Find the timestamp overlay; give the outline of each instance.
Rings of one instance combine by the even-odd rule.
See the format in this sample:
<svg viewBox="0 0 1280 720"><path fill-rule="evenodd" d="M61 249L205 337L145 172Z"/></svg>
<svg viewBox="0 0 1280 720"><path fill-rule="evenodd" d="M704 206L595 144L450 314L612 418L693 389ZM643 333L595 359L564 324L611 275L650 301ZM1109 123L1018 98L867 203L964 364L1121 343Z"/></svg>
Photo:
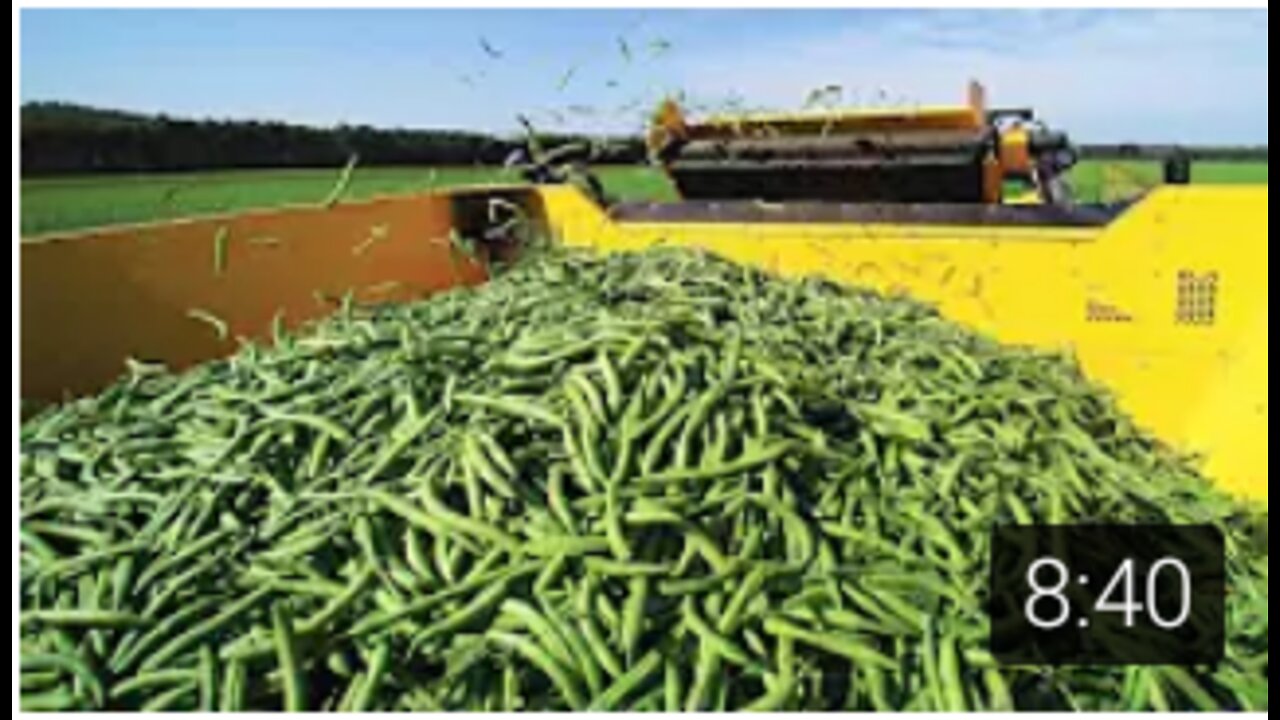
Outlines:
<svg viewBox="0 0 1280 720"><path fill-rule="evenodd" d="M1225 550L1222 532L1210 526L1139 526L1077 525L1004 527L994 530L990 587L991 651L999 662L1009 665L1216 665L1225 654Z"/></svg>

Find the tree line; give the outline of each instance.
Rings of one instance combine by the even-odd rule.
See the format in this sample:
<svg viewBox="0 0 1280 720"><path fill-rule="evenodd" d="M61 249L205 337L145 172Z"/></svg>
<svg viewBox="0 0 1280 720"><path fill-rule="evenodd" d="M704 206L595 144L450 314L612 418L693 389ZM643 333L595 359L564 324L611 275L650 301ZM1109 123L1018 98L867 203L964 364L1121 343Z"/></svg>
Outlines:
<svg viewBox="0 0 1280 720"><path fill-rule="evenodd" d="M499 165L527 143L523 137L500 137L484 133L444 130L380 129L364 126L311 127L277 122L192 120L92 108L72 103L28 103L21 108L21 171L24 176L116 172L152 172L227 169L332 167L343 165L354 154L365 166L444 165ZM1268 147L1186 147L1128 144L1087 144L1079 147L1082 158L1109 160L1160 160L1180 151L1196 161L1210 160L1268 162ZM644 141L640 137L594 138L549 133L538 138L544 147L552 148L573 142L592 142L601 150L595 161L602 164L634 164L646 161Z"/></svg>
<svg viewBox="0 0 1280 720"><path fill-rule="evenodd" d="M84 173L181 171L244 168L297 168L342 166L354 154L364 166L423 165L499 165L527 143L523 137L506 138L475 132L444 130L380 129L364 126L311 127L278 122L191 120L99 109L63 103L30 103L21 108L21 171L24 176ZM545 148L580 141L594 141L602 148L601 161L613 163L643 162L645 154L640 138L583 138L578 136L547 134L538 137Z"/></svg>

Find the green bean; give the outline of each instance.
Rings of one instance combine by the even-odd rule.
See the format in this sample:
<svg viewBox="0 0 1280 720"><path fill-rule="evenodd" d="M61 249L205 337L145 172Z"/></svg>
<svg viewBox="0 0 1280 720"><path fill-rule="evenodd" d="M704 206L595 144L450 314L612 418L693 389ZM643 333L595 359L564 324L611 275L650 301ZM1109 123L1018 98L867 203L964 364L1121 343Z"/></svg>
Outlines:
<svg viewBox="0 0 1280 720"><path fill-rule="evenodd" d="M507 633L492 631L487 636L492 642L516 652L536 667L551 680L570 709L575 711L585 709L585 700L573 679L557 661L528 639Z"/></svg>
<svg viewBox="0 0 1280 720"><path fill-rule="evenodd" d="M381 632L415 616L423 615L452 600L470 595L480 588L493 584L498 584L511 581L522 576L534 574L540 569L537 563L529 563L524 565L492 571L478 573L439 592L418 599L394 611L369 617L357 624L345 634L350 638L357 638Z"/></svg>
<svg viewBox="0 0 1280 720"><path fill-rule="evenodd" d="M481 618L493 612L506 595L506 582L499 581L478 594L468 603L456 612L423 629L414 636L413 643L415 647L434 641L438 637L478 623Z"/></svg>
<svg viewBox="0 0 1280 720"><path fill-rule="evenodd" d="M222 681L222 685L219 702L219 711L224 712L239 712L245 709L247 674L245 665L241 661L233 660L227 664Z"/></svg>
<svg viewBox="0 0 1280 720"><path fill-rule="evenodd" d="M570 428L566 425L562 429L561 433L564 450L569 459L573 477L577 480L578 486L587 493L595 493L601 484L597 471L593 471L586 459L580 445L579 440L575 438Z"/></svg>
<svg viewBox="0 0 1280 720"><path fill-rule="evenodd" d="M155 696L141 707L141 712L150 713L168 712L176 709L193 694L197 692L197 682L193 680L181 684L165 692Z"/></svg>
<svg viewBox="0 0 1280 720"><path fill-rule="evenodd" d="M364 474L362 484L370 484L379 477L405 454L412 445L439 420L439 414L434 412L416 420L407 421L407 427L402 431L393 433L392 439L381 452L377 460Z"/></svg>
<svg viewBox="0 0 1280 720"><path fill-rule="evenodd" d="M227 542L232 535L226 531L215 531L185 546L178 552L169 557L151 564L139 575L134 589L135 593L143 591L148 588L158 579L168 573L181 568L220 545Z"/></svg>
<svg viewBox="0 0 1280 720"><path fill-rule="evenodd" d="M380 506L385 510L399 517L436 538L443 538L447 536L446 523L428 513L424 510L412 504L394 497L387 493L375 490L369 490L366 494L369 500Z"/></svg>
<svg viewBox="0 0 1280 720"><path fill-rule="evenodd" d="M75 578L85 573L91 572L100 565L124 556L132 555L142 552L148 548L148 544L141 541L135 541L120 544L51 563L42 567L38 575L38 579L66 579Z"/></svg>
<svg viewBox="0 0 1280 720"><path fill-rule="evenodd" d="M942 688L944 707L947 712L962 713L970 710L964 691L966 686L961 674L959 651L954 637L945 637L940 640L938 671Z"/></svg>
<svg viewBox="0 0 1280 720"><path fill-rule="evenodd" d="M376 576L376 571L372 568L365 568L352 580L349 586L342 595L334 598L323 608L315 614L298 622L296 628L297 636L309 636L322 630L350 608L361 596Z"/></svg>
<svg viewBox="0 0 1280 720"><path fill-rule="evenodd" d="M744 707L744 712L751 713L768 713L781 711L786 709L794 694L795 690L794 686L780 680L778 686L753 702Z"/></svg>
<svg viewBox="0 0 1280 720"><path fill-rule="evenodd" d="M1196 680L1182 668L1174 667L1165 667L1156 671L1159 678L1156 682L1164 682L1169 687L1175 689L1190 701L1198 711L1207 712L1220 712L1222 708L1218 701L1202 688Z"/></svg>
<svg viewBox="0 0 1280 720"><path fill-rule="evenodd" d="M682 701L685 695L685 690L681 673L681 667L679 663L667 658L664 663L664 710L668 713L675 713L683 710Z"/></svg>
<svg viewBox="0 0 1280 720"><path fill-rule="evenodd" d="M624 672L622 663L609 645L598 625L589 615L579 616L578 624L583 636L586 640L595 660L608 675L615 678L620 677Z"/></svg>
<svg viewBox="0 0 1280 720"><path fill-rule="evenodd" d="M200 578L205 577L214 569L226 563L226 557L219 553L198 560L191 567L168 582L163 589L151 596L147 603L143 613L148 622L153 622L158 618L163 616L162 611L168 609L170 602L179 596L192 590Z"/></svg>
<svg viewBox="0 0 1280 720"><path fill-rule="evenodd" d="M272 626L283 687L284 710L288 712L303 712L306 708L307 683L300 664L299 650L294 632L291 614L283 602L276 602L271 609Z"/></svg>
<svg viewBox="0 0 1280 720"><path fill-rule="evenodd" d="M507 665L503 671L502 700L501 707L504 712L512 712L520 709L522 705L521 698L520 678L517 669L512 665Z"/></svg>
<svg viewBox="0 0 1280 720"><path fill-rule="evenodd" d="M271 572L251 567L245 573L246 586L251 582L284 595L295 595L326 599L338 598L343 592L342 586L336 586L326 580L283 578Z"/></svg>
<svg viewBox="0 0 1280 720"><path fill-rule="evenodd" d="M746 473L776 461L796 449L794 443L783 442L749 453L716 467L672 471L640 477L637 482L644 484L661 486L692 482L703 482Z"/></svg>
<svg viewBox="0 0 1280 720"><path fill-rule="evenodd" d="M898 665L879 652L855 638L841 633L821 633L810 631L777 617L771 617L764 622L764 632L777 637L788 637L799 643L811 646L832 654L842 656L856 662L879 667L887 671L895 671Z"/></svg>
<svg viewBox="0 0 1280 720"><path fill-rule="evenodd" d="M519 543L517 539L496 527L483 522L466 517L452 511L431 492L425 491L420 495L426 513L446 528L484 542L488 542L513 552L518 551ZM383 506L388 508L396 502L381 494Z"/></svg>
<svg viewBox="0 0 1280 720"><path fill-rule="evenodd" d="M886 638L914 637L916 633L871 619L852 611L833 608L814 608L806 605L802 607L784 607L783 615L786 619L809 623L813 623L856 634L868 634Z"/></svg>
<svg viewBox="0 0 1280 720"><path fill-rule="evenodd" d="M556 467L551 469L547 482L547 490L548 506L554 516L560 523L563 529L572 534L577 534L578 525L571 508L567 501L563 482L564 478L564 472L558 472Z"/></svg>
<svg viewBox="0 0 1280 720"><path fill-rule="evenodd" d="M632 552L626 538L618 494L619 488L617 484L609 483L605 488L605 527L606 539L615 558L619 561L624 563L630 560L632 556Z"/></svg>
<svg viewBox="0 0 1280 720"><path fill-rule="evenodd" d="M610 547L610 542L608 538L600 536L543 536L532 540L521 547L522 552L530 556L550 558L566 557L575 557L608 551Z"/></svg>
<svg viewBox="0 0 1280 720"><path fill-rule="evenodd" d="M523 627L530 631L543 649L564 667L569 669L576 668L578 664L568 643L558 630L535 608L521 601L508 599L502 602L501 612L512 617Z"/></svg>
<svg viewBox="0 0 1280 720"><path fill-rule="evenodd" d="M731 635L737 632L742 623L747 605L760 593L768 579L769 575L768 569L763 566L756 566L744 579L723 612L717 624L717 631L723 635Z"/></svg>
<svg viewBox="0 0 1280 720"><path fill-rule="evenodd" d="M622 609L621 632L622 653L630 661L637 657L637 652L644 629L646 619L650 582L648 578L641 576L631 578L628 582L629 592Z"/></svg>
<svg viewBox="0 0 1280 720"><path fill-rule="evenodd" d="M453 400L461 405L489 410L534 423L552 427L557 429L565 425L564 420L552 412L541 407L531 402L512 397L492 398L465 393L455 393Z"/></svg>
<svg viewBox="0 0 1280 720"><path fill-rule="evenodd" d="M228 264L229 242L229 229L225 226L220 226L215 233L213 240L213 267L215 276L220 276L226 273Z"/></svg>
<svg viewBox="0 0 1280 720"><path fill-rule="evenodd" d="M932 437L932 432L928 423L911 414L884 406L857 404L854 408L854 413L870 425L876 433L882 433L888 437L910 442L921 443L929 441Z"/></svg>
<svg viewBox="0 0 1280 720"><path fill-rule="evenodd" d="M863 669L867 687L867 691L872 707L878 712L893 712L896 708L890 698L889 682L884 670L873 666Z"/></svg>
<svg viewBox="0 0 1280 720"><path fill-rule="evenodd" d="M580 422L586 420L585 425L595 429L608 422L609 416L605 404L596 387L587 377L584 373L572 373L567 377L565 390L572 400L574 395L582 403L587 412L585 417L580 417Z"/></svg>
<svg viewBox="0 0 1280 720"><path fill-rule="evenodd" d="M709 622L702 617L693 599L686 597L681 605L682 617L686 625L701 642L704 648L739 666L763 672L763 667L744 649L731 639L718 632Z"/></svg>
<svg viewBox="0 0 1280 720"><path fill-rule="evenodd" d="M334 441L344 445L351 444L354 440L350 432L337 423L318 415L311 415L274 411L270 411L263 423L267 425L280 425L285 426L294 425L306 428L329 438Z"/></svg>
<svg viewBox="0 0 1280 720"><path fill-rule="evenodd" d="M607 350L602 348L597 352L597 363L606 391L606 402L611 414L616 413L622 409L623 395L622 382Z"/></svg>
<svg viewBox="0 0 1280 720"><path fill-rule="evenodd" d="M489 454L482 441L477 439L477 435L468 434L463 440L463 459L475 470L476 474L492 491L505 498L516 498L516 492L506 475L491 463ZM503 458L506 464L510 467L510 461ZM489 437L489 443L495 442ZM516 474L512 472L507 475Z"/></svg>
<svg viewBox="0 0 1280 720"><path fill-rule="evenodd" d="M1013 712L1016 708L1015 700L1009 686L1001 672L997 670L987 670L983 672L983 677L989 699L990 710L997 712Z"/></svg>
<svg viewBox="0 0 1280 720"><path fill-rule="evenodd" d="M213 712L217 710L218 698L218 692L217 663L216 654L212 646L206 644L200 648L198 677L199 683L199 707L202 712Z"/></svg>
<svg viewBox="0 0 1280 720"><path fill-rule="evenodd" d="M1148 677L1148 682L1145 684L1149 694L1149 703L1152 710L1162 713L1171 713L1173 707L1167 694L1159 679L1155 677L1153 672Z"/></svg>
<svg viewBox="0 0 1280 720"><path fill-rule="evenodd" d="M59 556L53 547L33 533L29 527L19 527L20 541L20 546L26 548L39 557L42 563L51 562L56 562Z"/></svg>
<svg viewBox="0 0 1280 720"><path fill-rule="evenodd" d="M561 554L552 556L550 560L538 575L534 583L534 595L545 598L565 576L568 570L568 555Z"/></svg>
<svg viewBox="0 0 1280 720"><path fill-rule="evenodd" d="M198 308L192 308L187 311L187 318L200 322L208 326L212 330L219 341L225 341L228 339L230 332L229 326L226 321L215 314L207 310Z"/></svg>
<svg viewBox="0 0 1280 720"><path fill-rule="evenodd" d="M361 713L373 711L376 694L388 671L391 661L391 646L389 642L383 641L376 648L369 660L369 668L350 704L350 712Z"/></svg>
<svg viewBox="0 0 1280 720"><path fill-rule="evenodd" d="M207 596L196 598L188 604L164 619L160 620L142 635L125 637L117 648L108 663L109 668L116 673L135 668L145 655L153 651L155 647L220 603L220 598Z"/></svg>
<svg viewBox="0 0 1280 720"><path fill-rule="evenodd" d="M640 690L643 685L656 677L663 670L664 658L657 650L650 652L633 664L630 670L620 677L607 689L596 697L588 709L594 712L611 712L621 707L626 700Z"/></svg>
<svg viewBox="0 0 1280 720"><path fill-rule="evenodd" d="M722 678L722 669L721 654L710 648L705 642L699 642L698 661L693 670L693 682L689 690L689 695L685 703L684 712L702 712L710 709L711 700L717 689L717 684Z"/></svg>
<svg viewBox="0 0 1280 720"><path fill-rule="evenodd" d="M170 641L145 660L140 666L142 670L153 670L164 666L184 652L197 645L207 637L213 635L249 612L275 592L273 588L261 588L246 595L242 598L228 606L219 614L198 624Z"/></svg>
<svg viewBox="0 0 1280 720"><path fill-rule="evenodd" d="M48 690L55 686L60 684L60 679L58 673L49 671L43 671L39 672L20 672L20 690L24 693L33 693Z"/></svg>
<svg viewBox="0 0 1280 720"><path fill-rule="evenodd" d="M569 343L557 351L541 356L522 356L511 352L501 359L502 365L508 369L525 372L530 372L543 370L554 364L579 356L600 346L606 339L605 337L593 337L573 343Z"/></svg>
<svg viewBox="0 0 1280 720"><path fill-rule="evenodd" d="M911 633L924 632L929 616L895 599L891 593L880 593L874 596L862 592L850 583L843 583L840 587L844 594L849 597L858 608L870 617L897 633Z"/></svg>
<svg viewBox="0 0 1280 720"><path fill-rule="evenodd" d="M407 562L410 568L420 580L433 585L437 584L438 579L431 567L431 563L423 549L418 531L414 526L408 526L404 533L404 550Z"/></svg>
<svg viewBox="0 0 1280 720"><path fill-rule="evenodd" d="M717 546L715 542L703 531L699 528L686 526L686 536L690 545L712 568L718 574L724 575L734 572L736 568L733 563Z"/></svg>
<svg viewBox="0 0 1280 720"><path fill-rule="evenodd" d="M763 509L780 518L786 534L789 552L788 560L802 566L812 561L816 553L816 547L813 534L804 519L794 510L776 499L766 495L753 495L748 498ZM794 552L790 551L794 547Z"/></svg>
<svg viewBox="0 0 1280 720"><path fill-rule="evenodd" d="M923 637L920 653L922 658L923 678L924 687L927 701L935 710L940 711L947 706L947 701L943 686L942 670L940 666L938 652L938 643L933 618L926 620L923 632Z"/></svg>
<svg viewBox="0 0 1280 720"><path fill-rule="evenodd" d="M548 621L569 646L576 665L580 670L588 691L592 697L598 696L604 689L605 678L602 666L595 656L584 633L550 602L544 601L539 605Z"/></svg>
<svg viewBox="0 0 1280 720"><path fill-rule="evenodd" d="M665 382L667 378L663 377L664 385L667 391L658 409L648 417L642 420L633 431L634 437L641 438L648 436L656 429L660 427L671 427L671 434L680 428L671 415L683 403L688 378L682 367L677 365L671 369L674 377L669 386ZM653 468L653 463L645 462L644 467ZM657 447L661 448L661 442Z"/></svg>
<svg viewBox="0 0 1280 720"><path fill-rule="evenodd" d="M132 556L127 556L118 560L111 576L110 584L111 588L111 608L116 611L121 612L125 611L134 583L134 579L137 568L136 558Z"/></svg>
<svg viewBox="0 0 1280 720"><path fill-rule="evenodd" d="M117 630L144 627L150 624L144 619L131 613L99 610L44 610L21 613L21 625L41 625L87 629Z"/></svg>
<svg viewBox="0 0 1280 720"><path fill-rule="evenodd" d="M596 557L588 557L584 559L584 564L588 572L602 576L627 578L644 577L659 577L667 575L671 572L671 566L663 564L643 563L627 563Z"/></svg>
<svg viewBox="0 0 1280 720"><path fill-rule="evenodd" d="M105 701L105 690L102 682L87 662L78 655L46 653L32 654L22 653L20 660L22 673L35 673L47 671L66 673L74 677L89 693L91 702L100 709Z"/></svg>
<svg viewBox="0 0 1280 720"><path fill-rule="evenodd" d="M51 522L31 521L24 523L24 528L30 537L36 541L40 540L39 536L49 536L53 538L91 546L104 546L110 541L105 534L97 530L88 528L71 526Z"/></svg>
<svg viewBox="0 0 1280 720"><path fill-rule="evenodd" d="M671 439L679 432L687 418L694 412L692 406L687 405L666 416L650 440L641 458L640 466L643 473L648 474L654 473L659 461Z"/></svg>
<svg viewBox="0 0 1280 720"><path fill-rule="evenodd" d="M19 702L21 711L27 713L52 712L52 713L67 712L81 709L81 703L74 693L64 688L59 688L38 694L26 693L21 694Z"/></svg>

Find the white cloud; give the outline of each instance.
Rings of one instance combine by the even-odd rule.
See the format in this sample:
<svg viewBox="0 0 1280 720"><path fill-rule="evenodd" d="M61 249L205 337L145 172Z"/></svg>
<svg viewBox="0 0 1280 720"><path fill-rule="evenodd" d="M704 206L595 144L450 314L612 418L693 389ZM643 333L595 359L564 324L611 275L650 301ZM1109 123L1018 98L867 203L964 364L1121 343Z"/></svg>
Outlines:
<svg viewBox="0 0 1280 720"><path fill-rule="evenodd" d="M881 101L936 104L960 101L970 77L986 82L994 105L1033 105L1047 120L1086 141L1203 142L1267 142L1268 106L1267 12L1149 12L993 11L965 12L895 13L869 22L858 20L807 40L759 44L731 54L716 51L689 55L681 67L683 85L696 97L720 98L737 91L751 104L783 108L796 108L812 88L833 83L847 88L846 99L864 103Z"/></svg>

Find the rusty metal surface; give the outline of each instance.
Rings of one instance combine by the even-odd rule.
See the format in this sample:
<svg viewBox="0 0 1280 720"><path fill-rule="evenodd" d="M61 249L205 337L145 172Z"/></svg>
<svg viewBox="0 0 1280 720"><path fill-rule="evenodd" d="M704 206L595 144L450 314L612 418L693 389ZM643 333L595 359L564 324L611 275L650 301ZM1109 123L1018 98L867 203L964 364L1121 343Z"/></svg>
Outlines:
<svg viewBox="0 0 1280 720"><path fill-rule="evenodd" d="M448 239L453 223L452 200L446 196L411 196L340 205L332 208L300 207L145 226L120 227L24 242L21 248L21 390L23 401L53 401L98 390L123 374L126 358L163 362L175 370L235 352L238 337L265 338L278 312L291 327L331 312L347 291L358 302L388 302L412 299L459 284L475 284L487 278L483 266L454 251ZM194 309L225 321L229 333L221 339L213 326L190 316Z"/></svg>

